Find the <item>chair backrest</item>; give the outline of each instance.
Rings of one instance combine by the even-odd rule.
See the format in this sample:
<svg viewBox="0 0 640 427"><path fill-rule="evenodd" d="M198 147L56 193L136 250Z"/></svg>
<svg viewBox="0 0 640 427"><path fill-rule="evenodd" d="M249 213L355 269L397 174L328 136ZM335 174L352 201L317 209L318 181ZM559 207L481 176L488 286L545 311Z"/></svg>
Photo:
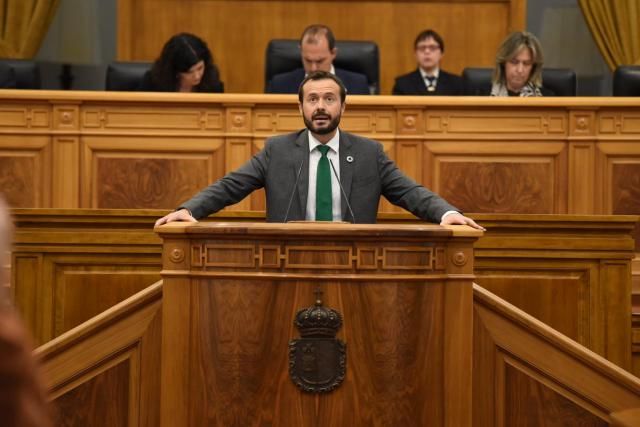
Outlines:
<svg viewBox="0 0 640 427"><path fill-rule="evenodd" d="M27 60L9 59L0 59L1 62L11 67L15 78L16 88L19 89L41 89L42 84L41 83L40 68L36 62Z"/></svg>
<svg viewBox="0 0 640 427"><path fill-rule="evenodd" d="M577 90L577 80L575 72L571 69L559 68L543 68L542 73L543 86L552 91L557 96L576 96ZM465 90L468 95L489 95L491 90L493 68L465 68L462 74L465 84Z"/></svg>
<svg viewBox="0 0 640 427"><path fill-rule="evenodd" d="M144 74L153 67L151 62L115 62L110 64L107 69L105 87L107 91L136 91L142 82Z"/></svg>
<svg viewBox="0 0 640 427"><path fill-rule="evenodd" d="M575 71L573 69L563 68L543 68L542 73L543 86L548 89L554 92L555 96L566 97L576 96L577 92L577 79Z"/></svg>
<svg viewBox="0 0 640 427"><path fill-rule="evenodd" d="M334 63L335 67L366 75L371 94L379 94L379 52L377 44L371 41L336 41L337 55ZM291 39L274 39L269 42L266 50L265 73L265 91L273 76L302 67L299 45L299 40Z"/></svg>
<svg viewBox="0 0 640 427"><path fill-rule="evenodd" d="M640 96L640 66L624 65L616 68L613 77L613 96Z"/></svg>
<svg viewBox="0 0 640 427"><path fill-rule="evenodd" d="M474 96L485 96L490 94L492 83L491 83L493 68L464 68L462 75L466 94Z"/></svg>

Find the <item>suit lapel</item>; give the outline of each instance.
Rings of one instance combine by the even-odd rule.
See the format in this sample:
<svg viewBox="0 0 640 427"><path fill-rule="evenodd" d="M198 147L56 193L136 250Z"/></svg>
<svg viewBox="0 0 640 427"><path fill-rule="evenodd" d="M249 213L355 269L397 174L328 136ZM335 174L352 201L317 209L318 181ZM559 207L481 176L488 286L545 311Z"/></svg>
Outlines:
<svg viewBox="0 0 640 427"><path fill-rule="evenodd" d="M301 163L302 163L302 169L300 173L299 181L297 186L300 203L300 219L304 220L306 217L306 210L309 182L309 145L308 130L305 130L299 134L295 141L297 153L294 168L294 180Z"/></svg>
<svg viewBox="0 0 640 427"><path fill-rule="evenodd" d="M428 94L426 83L422 77L421 73L420 72L418 68L413 74L413 83L415 88L417 92L424 94Z"/></svg>
<svg viewBox="0 0 640 427"><path fill-rule="evenodd" d="M350 200L350 195L352 183L354 165L357 160L353 152L352 142L348 134L341 131L340 134L339 148L340 166L340 181L345 193L341 195L341 206L342 220L352 217L346 204L346 200Z"/></svg>

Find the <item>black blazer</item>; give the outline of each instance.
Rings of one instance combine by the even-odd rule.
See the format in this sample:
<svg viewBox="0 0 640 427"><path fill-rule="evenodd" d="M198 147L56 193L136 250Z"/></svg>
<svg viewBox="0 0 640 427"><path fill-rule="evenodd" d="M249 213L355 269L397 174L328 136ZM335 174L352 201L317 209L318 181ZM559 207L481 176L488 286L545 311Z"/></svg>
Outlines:
<svg viewBox="0 0 640 427"><path fill-rule="evenodd" d="M305 76L304 68L299 68L292 71L275 75L272 79L267 89L266 93L282 93L297 94L299 87ZM366 75L337 68L335 68L335 74L338 76L345 86L349 95L369 95L370 93Z"/></svg>
<svg viewBox="0 0 640 427"><path fill-rule="evenodd" d="M151 75L151 70L148 70L143 76L142 80L139 85L136 89L137 91L152 92L166 92L166 90L163 90L157 87L153 81ZM222 81L217 80L213 82L212 93L224 93L224 85Z"/></svg>
<svg viewBox="0 0 640 427"><path fill-rule="evenodd" d="M439 96L453 96L464 95L464 84L462 78L456 75L440 70L436 86L436 90L428 93L426 85L418 69L416 70L410 73L397 77L392 92L393 95L416 95Z"/></svg>

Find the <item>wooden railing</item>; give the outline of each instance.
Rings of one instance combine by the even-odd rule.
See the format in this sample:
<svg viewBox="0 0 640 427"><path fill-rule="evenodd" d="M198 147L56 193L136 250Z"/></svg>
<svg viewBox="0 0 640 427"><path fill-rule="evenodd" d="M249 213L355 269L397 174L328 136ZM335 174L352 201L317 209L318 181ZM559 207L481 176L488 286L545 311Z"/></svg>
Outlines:
<svg viewBox="0 0 640 427"><path fill-rule="evenodd" d="M473 381L474 405L473 410L474 426L552 425L560 420L563 426L609 425L614 417L625 422L620 425L638 425L640 421L640 380L587 349L477 285L474 285L474 354Z"/></svg>
<svg viewBox="0 0 640 427"><path fill-rule="evenodd" d="M162 282L160 281L38 348L35 353L41 362L51 399L55 408L55 425L78 426L111 425L116 426L159 426L160 372L160 359Z"/></svg>
<svg viewBox="0 0 640 427"><path fill-rule="evenodd" d="M564 426L611 425L635 426L640 420L640 380L477 285L474 285L473 308L473 426L515 425L545 425L561 419ZM162 284L159 282L37 349L36 354L41 361L51 398L56 409L56 424L71 426L104 425L159 426L160 390L159 386Z"/></svg>

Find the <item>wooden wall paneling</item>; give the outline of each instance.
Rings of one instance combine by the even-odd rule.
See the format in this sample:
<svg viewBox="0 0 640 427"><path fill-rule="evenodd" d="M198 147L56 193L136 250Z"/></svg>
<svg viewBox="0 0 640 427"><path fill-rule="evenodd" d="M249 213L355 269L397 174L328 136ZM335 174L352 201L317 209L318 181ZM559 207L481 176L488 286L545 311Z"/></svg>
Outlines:
<svg viewBox="0 0 640 427"><path fill-rule="evenodd" d="M11 268L11 292L14 303L20 313L21 317L32 336L35 336L34 332L41 330L41 326L43 314L42 306L43 304L42 298L43 290L42 274L43 258L42 254L34 253L18 253L14 250L12 253Z"/></svg>
<svg viewBox="0 0 640 427"><path fill-rule="evenodd" d="M395 77L413 70L416 66L413 49L414 37L425 28L435 28L444 38L446 46L443 68L458 73L466 66L491 66L498 45L511 30L522 30L525 26L526 0L464 1L424 2L414 1L400 2L390 1L352 1L339 4L340 13L326 13L326 4L309 1L290 2L286 1L254 0L163 1L159 8L156 1L118 0L118 60L152 60L156 58L166 40L175 33L187 30L199 35L207 41L220 70L227 92L236 93L261 93L263 89L264 52L270 38L299 38L303 29L310 24L321 22L330 26L339 40L374 40L380 47L381 93L390 93ZM331 9L339 6L335 3L329 3ZM366 20L353 20L366 15Z"/></svg>
<svg viewBox="0 0 640 427"><path fill-rule="evenodd" d="M0 136L0 191L9 206L18 208L23 207L45 208L51 206L51 192L52 188L51 181L52 171L51 138L45 135L30 135L26 137L22 135L11 134Z"/></svg>
<svg viewBox="0 0 640 427"><path fill-rule="evenodd" d="M624 293L612 288L620 287L620 283L628 283L631 275L631 268L630 263L611 260L603 260L600 265L601 285L601 294L599 299L604 302L605 308L603 312L604 324L621 324L629 325L629 328L624 328L607 331L603 330L603 338L605 350L603 354L609 360L618 365L630 370L631 366L630 336L631 318L631 288L625 287ZM623 346L619 343L629 343Z"/></svg>
<svg viewBox="0 0 640 427"><path fill-rule="evenodd" d="M187 200L203 188L224 175L225 152L223 138L199 136L195 137L140 137L128 136L115 139L103 136L88 136L83 138L83 170L84 182L82 198L83 206L93 208L143 209L147 208L172 209Z"/></svg>
<svg viewBox="0 0 640 427"><path fill-rule="evenodd" d="M635 257L631 232L636 216L625 225L607 220L581 224L580 216L562 216L564 223L551 223L547 215L517 217L508 215L516 221L492 222L491 216L478 215L476 219L490 230L475 246L477 283L564 334L627 370L631 370L631 341L623 337L631 335L631 260ZM616 323L614 330L609 328Z"/></svg>
<svg viewBox="0 0 640 427"><path fill-rule="evenodd" d="M73 426L113 426L130 425L151 427L159 425L159 404L160 340L162 283L158 282L36 350L36 355L41 361L43 372L55 411L56 425Z"/></svg>
<svg viewBox="0 0 640 427"><path fill-rule="evenodd" d="M151 216L146 211L107 211L69 210L61 215L61 211L36 210L26 215L13 211L16 228L12 257L12 283L17 307L24 315L28 327L37 344L44 343L105 310L156 281L159 276L160 260L160 243L152 232L153 222L163 211L157 211Z"/></svg>
<svg viewBox="0 0 640 427"><path fill-rule="evenodd" d="M247 138L231 137L227 137L225 143L225 172L229 172L233 171L244 164L253 154L253 148L251 140ZM229 211L242 211L250 209L252 205L252 198L257 197L252 195L233 205L224 208Z"/></svg>
<svg viewBox="0 0 640 427"><path fill-rule="evenodd" d="M568 214L587 214L595 211L595 196L594 191L596 178L595 177L595 143L592 141L581 141L579 142L570 142L568 148L569 153L568 158L568 186L567 193L569 209Z"/></svg>
<svg viewBox="0 0 640 427"><path fill-rule="evenodd" d="M429 154L430 164L424 166L423 182L429 178L433 183L432 189L464 212L503 213L566 213L566 145L561 142L505 142L427 141L423 146Z"/></svg>
<svg viewBox="0 0 640 427"><path fill-rule="evenodd" d="M54 311L51 318L52 332L52 337L56 337L122 301L160 279L156 257L132 257L124 263L120 256L111 256L102 254L97 256L69 255L59 255L45 257L45 262L50 262L54 273L52 285Z"/></svg>
<svg viewBox="0 0 640 427"><path fill-rule="evenodd" d="M67 137L55 137L53 140L53 179L52 206L57 206L63 208L80 208L80 142L78 136L69 136Z"/></svg>
<svg viewBox="0 0 640 427"><path fill-rule="evenodd" d="M552 327L566 336L604 355L605 337L602 333L606 300L601 299L597 262L574 262L547 260L503 260L502 259L484 260L475 268L478 276L476 282L484 288ZM560 305L563 309L557 310Z"/></svg>
<svg viewBox="0 0 640 427"><path fill-rule="evenodd" d="M640 146L636 140L624 142L603 141L597 144L597 153L600 183L598 196L601 201L601 208L603 213L624 214L640 214ZM640 228L636 227L635 232L638 252L640 250Z"/></svg>

